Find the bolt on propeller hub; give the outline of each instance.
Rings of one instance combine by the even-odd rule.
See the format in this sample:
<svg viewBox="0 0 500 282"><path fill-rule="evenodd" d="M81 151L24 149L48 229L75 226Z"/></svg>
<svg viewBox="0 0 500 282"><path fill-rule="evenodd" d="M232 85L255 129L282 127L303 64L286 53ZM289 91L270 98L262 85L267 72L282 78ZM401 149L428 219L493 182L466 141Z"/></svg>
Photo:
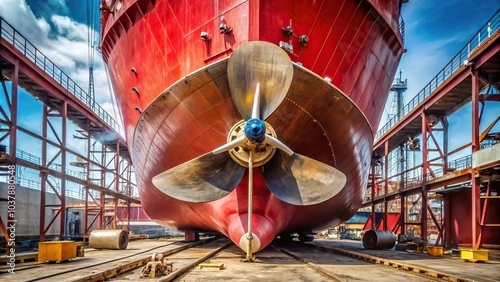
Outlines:
<svg viewBox="0 0 500 282"><path fill-rule="evenodd" d="M266 127L265 122L261 120L256 118L251 118L253 119L248 120L245 125L244 128L245 134L248 138L252 140L252 141L261 142L263 141L263 138L266 132Z"/></svg>
<svg viewBox="0 0 500 282"><path fill-rule="evenodd" d="M272 145L262 143L257 145L255 152L253 157L254 167L259 167L266 163L273 157L276 150ZM229 150L229 154L232 159L241 166L248 167L249 155L249 151L247 147L253 146L251 144L246 144ZM249 139L255 139L247 134L247 126L250 121L254 119L246 121L242 120L236 123L230 130L228 135L227 142L230 142L242 135L246 135ZM265 134L272 135L270 136L276 137L276 133L274 129L267 122L257 119L256 120L261 123L261 125L257 125L257 129L262 129L262 134L259 138L263 139ZM253 133L254 128L251 126L249 126L251 132Z"/></svg>

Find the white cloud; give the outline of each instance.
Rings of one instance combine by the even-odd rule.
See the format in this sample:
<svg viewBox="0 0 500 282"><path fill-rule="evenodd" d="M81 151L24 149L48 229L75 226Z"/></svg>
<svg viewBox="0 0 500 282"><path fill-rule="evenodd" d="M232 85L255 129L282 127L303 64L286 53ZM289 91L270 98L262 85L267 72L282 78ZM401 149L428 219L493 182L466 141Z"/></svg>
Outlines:
<svg viewBox="0 0 500 282"><path fill-rule="evenodd" d="M51 19L56 26L58 31L58 34L63 37L70 41L81 41L86 42L88 34L87 30L88 28L87 26L73 21L68 17L66 16L53 15Z"/></svg>
<svg viewBox="0 0 500 282"><path fill-rule="evenodd" d="M0 6L2 6L2 9L0 9L0 16L4 18L8 22L17 30L23 35L31 41L39 42L43 42L43 38L47 38L50 30L50 25L43 19L37 19L34 15L29 7L24 0L21 1L17 0L0 0Z"/></svg>
<svg viewBox="0 0 500 282"><path fill-rule="evenodd" d="M42 8L53 7L55 11L45 11L45 13L53 12L50 17L50 22L43 18L37 18L25 0L0 0L0 15L59 68L60 68L86 92L88 92L89 82L89 50L88 35L89 29L87 25L77 22L65 15L69 11L64 0L52 0L47 2ZM111 101L110 93L104 67L100 54L95 50L94 75L94 85L97 103L102 104L109 103L109 114L114 116ZM54 28L51 32L51 24Z"/></svg>

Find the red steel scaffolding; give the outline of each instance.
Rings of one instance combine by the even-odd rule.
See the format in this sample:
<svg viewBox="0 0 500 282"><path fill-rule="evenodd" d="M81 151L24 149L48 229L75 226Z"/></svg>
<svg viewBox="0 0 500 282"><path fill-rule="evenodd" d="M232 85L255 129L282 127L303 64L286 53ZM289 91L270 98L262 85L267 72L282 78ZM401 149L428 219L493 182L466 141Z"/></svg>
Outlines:
<svg viewBox="0 0 500 282"><path fill-rule="evenodd" d="M491 131L500 119L500 115L481 133L479 128L485 107L500 102L500 33L499 28L500 14L498 11L465 46L412 101L403 108L399 119L396 115L377 133L374 145L372 167L367 194L363 203L364 210L370 208L373 216L375 212L384 212L384 230L388 230L387 225L388 212L400 212L399 224L392 229L403 232L414 231L423 238L430 238L430 232L436 235L435 244L447 247L500 248L500 207L499 202L500 194L500 133ZM461 132L463 136L469 135L471 141L449 152L449 116L470 103L472 109L471 122L472 132ZM414 154L420 154L421 164L413 166L407 165L405 170L397 173L390 173L389 155L391 151L403 149ZM449 162L450 156L459 154L464 156Z"/></svg>
<svg viewBox="0 0 500 282"><path fill-rule="evenodd" d="M84 193L81 197L84 202L83 235L87 237L91 229L116 229L119 225L127 227L130 219L129 209L131 204L141 203L132 193L136 189L133 177L133 169L125 141L118 133L118 124L68 76L11 26L0 17L1 36L0 41L0 79L1 85L0 96L6 102L0 108L0 143L8 142L0 152L0 162L2 166L14 165L18 168L27 168L39 171L40 179L39 188L40 192L39 229L39 240L44 241L48 230L58 221L60 238L68 235L66 214L70 206L67 201L67 184L71 182L83 187ZM41 102L42 110L41 133L21 126L18 121L18 115L23 105L19 103L19 92L21 88ZM68 122L74 123L79 129L73 137L84 141L87 147L84 154L68 148ZM42 144L40 152L28 152L18 149L19 135L28 137ZM57 203L48 203L46 198L49 192L57 196ZM6 239L8 235L3 222L0 217L0 226ZM47 221L48 207L54 212L51 219ZM117 213L119 205L122 210L128 207L124 212ZM69 161L76 158L76 162Z"/></svg>

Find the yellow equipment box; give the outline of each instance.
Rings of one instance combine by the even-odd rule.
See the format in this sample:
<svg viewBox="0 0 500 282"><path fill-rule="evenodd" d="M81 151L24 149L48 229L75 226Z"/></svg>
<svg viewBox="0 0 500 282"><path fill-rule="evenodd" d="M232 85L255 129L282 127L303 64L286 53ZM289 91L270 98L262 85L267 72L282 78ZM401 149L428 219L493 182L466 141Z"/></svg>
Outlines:
<svg viewBox="0 0 500 282"><path fill-rule="evenodd" d="M73 241L50 241L48 242L39 242L38 247L38 262L55 261L65 261L71 259L76 258L77 253L76 248L77 250L77 244Z"/></svg>
<svg viewBox="0 0 500 282"><path fill-rule="evenodd" d="M487 262L488 260L488 250L479 250L465 249L461 249L461 259L465 261L476 262L480 261L483 262Z"/></svg>
<svg viewBox="0 0 500 282"><path fill-rule="evenodd" d="M434 256L443 256L443 247L441 246L427 246L426 249L427 254Z"/></svg>

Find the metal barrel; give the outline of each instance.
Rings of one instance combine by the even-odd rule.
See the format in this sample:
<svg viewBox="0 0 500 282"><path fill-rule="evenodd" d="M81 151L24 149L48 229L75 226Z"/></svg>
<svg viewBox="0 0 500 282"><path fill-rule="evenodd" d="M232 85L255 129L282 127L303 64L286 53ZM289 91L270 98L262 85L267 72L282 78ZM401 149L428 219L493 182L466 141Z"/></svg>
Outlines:
<svg viewBox="0 0 500 282"><path fill-rule="evenodd" d="M394 247L396 240L396 236L393 232L389 231L379 230L367 230L364 234L362 239L364 248L367 249L377 250L384 249L390 249Z"/></svg>
<svg viewBox="0 0 500 282"><path fill-rule="evenodd" d="M128 233L124 230L94 230L90 233L89 240L89 247L99 249L126 249L128 244Z"/></svg>

